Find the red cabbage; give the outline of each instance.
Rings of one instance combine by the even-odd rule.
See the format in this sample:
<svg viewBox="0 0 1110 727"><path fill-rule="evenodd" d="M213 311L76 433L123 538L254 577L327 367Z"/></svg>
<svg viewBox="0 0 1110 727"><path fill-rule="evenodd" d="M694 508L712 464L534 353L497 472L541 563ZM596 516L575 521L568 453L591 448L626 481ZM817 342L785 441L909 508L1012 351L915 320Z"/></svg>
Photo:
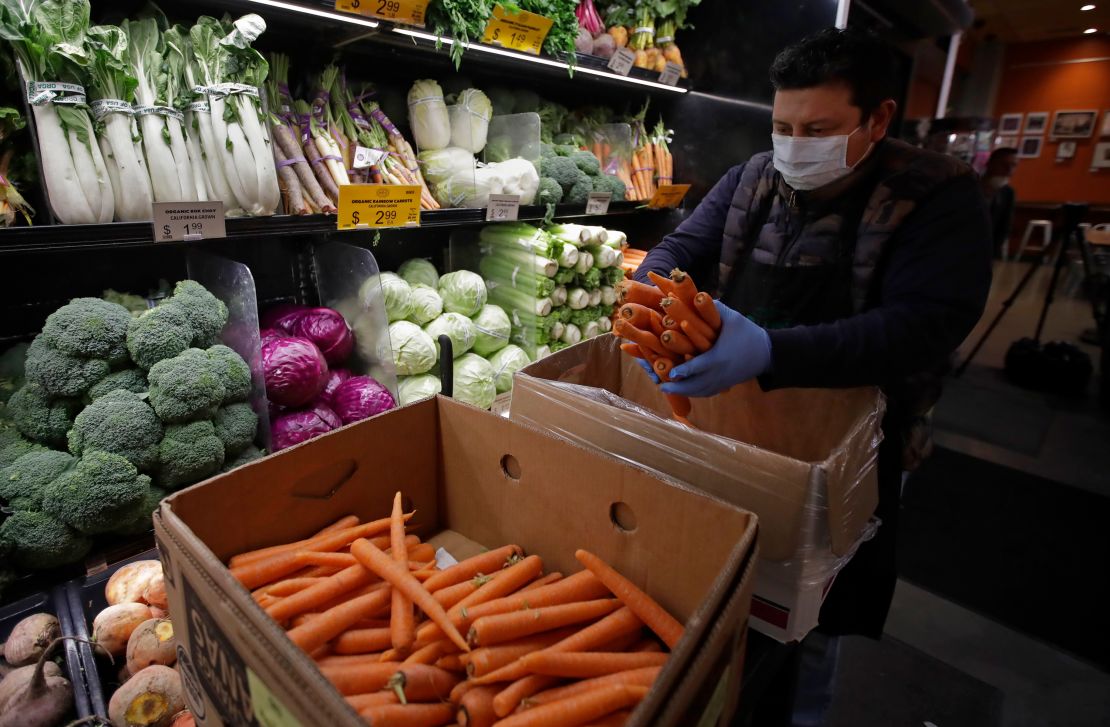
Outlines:
<svg viewBox="0 0 1110 727"><path fill-rule="evenodd" d="M304 310L295 321L290 332L294 335L310 340L317 345L329 365L343 364L351 354L354 342L350 328L341 314L334 310L322 307Z"/></svg>
<svg viewBox="0 0 1110 727"><path fill-rule="evenodd" d="M322 391L327 379L328 369L326 361L315 344L304 338L286 337L272 339L262 346L261 353L266 392L269 399L278 405L290 407L297 407L308 403Z"/></svg>
<svg viewBox="0 0 1110 727"><path fill-rule="evenodd" d="M267 309L260 317L260 328L274 328L291 334L297 321L306 311L312 310L307 306L296 304L280 304Z"/></svg>
<svg viewBox="0 0 1110 727"><path fill-rule="evenodd" d="M271 427L272 449L278 451L331 431L342 426L344 422L330 409L320 403L310 409L282 414L272 421Z"/></svg>
<svg viewBox="0 0 1110 727"><path fill-rule="evenodd" d="M276 338L288 337L287 333L279 329L271 328L264 328L259 331L260 343L263 345Z"/></svg>
<svg viewBox="0 0 1110 727"><path fill-rule="evenodd" d="M328 378L322 391L317 398L316 401L324 404L330 407L335 390L352 376L349 370L341 368L335 368L329 370Z"/></svg>
<svg viewBox="0 0 1110 727"><path fill-rule="evenodd" d="M396 404L394 398L387 389L370 376L353 376L338 387L332 397L332 407L346 425L394 408Z"/></svg>

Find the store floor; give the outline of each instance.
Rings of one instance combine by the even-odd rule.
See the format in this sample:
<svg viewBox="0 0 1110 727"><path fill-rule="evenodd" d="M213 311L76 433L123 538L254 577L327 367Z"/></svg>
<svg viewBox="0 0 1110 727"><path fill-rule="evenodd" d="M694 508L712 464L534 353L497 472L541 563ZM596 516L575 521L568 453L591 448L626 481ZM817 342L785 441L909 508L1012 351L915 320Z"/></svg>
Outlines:
<svg viewBox="0 0 1110 727"><path fill-rule="evenodd" d="M1049 313L1043 339L1076 342L1090 354L1097 370L1085 399L1062 399L1010 386L1001 372L1008 345L1034 331L1051 270L1042 267L1018 299L962 378L949 380L936 416L938 453L927 470L907 483L903 507L902 573L883 642L849 638L844 645L837 694L831 716L832 727L919 726L1084 727L1110 725L1110 626L1104 616L1110 583L1110 417L1096 405L1098 350L1078 342L1080 333L1094 325L1088 303L1060 294ZM1026 264L1000 263L984 318L960 351L961 361L1027 269Z"/></svg>

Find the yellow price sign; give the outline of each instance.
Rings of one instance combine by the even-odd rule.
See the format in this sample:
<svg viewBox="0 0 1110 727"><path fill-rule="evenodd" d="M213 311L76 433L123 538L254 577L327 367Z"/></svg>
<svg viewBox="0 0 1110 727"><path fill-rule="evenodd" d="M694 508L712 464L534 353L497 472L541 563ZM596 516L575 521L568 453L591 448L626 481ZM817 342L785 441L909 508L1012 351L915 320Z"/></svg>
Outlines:
<svg viewBox="0 0 1110 727"><path fill-rule="evenodd" d="M341 186L337 222L338 229L403 227L408 226L420 226L420 214L421 186L414 185L355 184Z"/></svg>
<svg viewBox="0 0 1110 727"><path fill-rule="evenodd" d="M335 7L337 11L344 12L421 27L425 26L426 10L430 0L336 0Z"/></svg>
<svg viewBox="0 0 1110 727"><path fill-rule="evenodd" d="M544 16L525 11L511 12L499 4L494 6L492 15L487 25L482 39L483 43L532 54L538 55L545 39L553 24L552 20Z"/></svg>
<svg viewBox="0 0 1110 727"><path fill-rule="evenodd" d="M655 209L676 208L682 201L690 189L691 184L679 184L677 185L660 185L657 189L654 195L648 204L648 208Z"/></svg>

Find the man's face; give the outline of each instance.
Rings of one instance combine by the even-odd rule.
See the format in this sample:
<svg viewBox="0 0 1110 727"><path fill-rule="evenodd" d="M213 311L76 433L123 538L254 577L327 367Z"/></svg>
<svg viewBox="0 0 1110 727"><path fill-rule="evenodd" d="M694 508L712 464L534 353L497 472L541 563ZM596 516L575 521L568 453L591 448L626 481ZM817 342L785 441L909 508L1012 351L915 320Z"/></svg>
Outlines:
<svg viewBox="0 0 1110 727"><path fill-rule="evenodd" d="M858 106L853 105L851 89L844 83L829 83L809 88L777 91L774 98L772 120L774 133L793 137L824 137L850 134L846 162L851 167L860 161L871 145L884 137L895 108L894 100L885 100L869 119L861 120L862 112Z"/></svg>
<svg viewBox="0 0 1110 727"><path fill-rule="evenodd" d="M1018 159L1016 154L1009 154L1000 156L993 160L986 176L1011 177L1018 166Z"/></svg>

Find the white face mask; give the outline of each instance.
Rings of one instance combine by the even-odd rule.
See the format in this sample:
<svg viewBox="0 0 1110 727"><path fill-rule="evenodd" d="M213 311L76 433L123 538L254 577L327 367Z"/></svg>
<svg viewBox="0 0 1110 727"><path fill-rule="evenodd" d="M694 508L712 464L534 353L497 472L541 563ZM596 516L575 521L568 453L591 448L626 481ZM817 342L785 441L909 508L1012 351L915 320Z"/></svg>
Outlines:
<svg viewBox="0 0 1110 727"><path fill-rule="evenodd" d="M806 191L816 189L846 176L867 156L874 144L871 144L856 165L849 166L846 160L849 138L864 127L860 126L849 134L823 137L796 137L772 133L774 166L782 175L787 184L797 190Z"/></svg>

